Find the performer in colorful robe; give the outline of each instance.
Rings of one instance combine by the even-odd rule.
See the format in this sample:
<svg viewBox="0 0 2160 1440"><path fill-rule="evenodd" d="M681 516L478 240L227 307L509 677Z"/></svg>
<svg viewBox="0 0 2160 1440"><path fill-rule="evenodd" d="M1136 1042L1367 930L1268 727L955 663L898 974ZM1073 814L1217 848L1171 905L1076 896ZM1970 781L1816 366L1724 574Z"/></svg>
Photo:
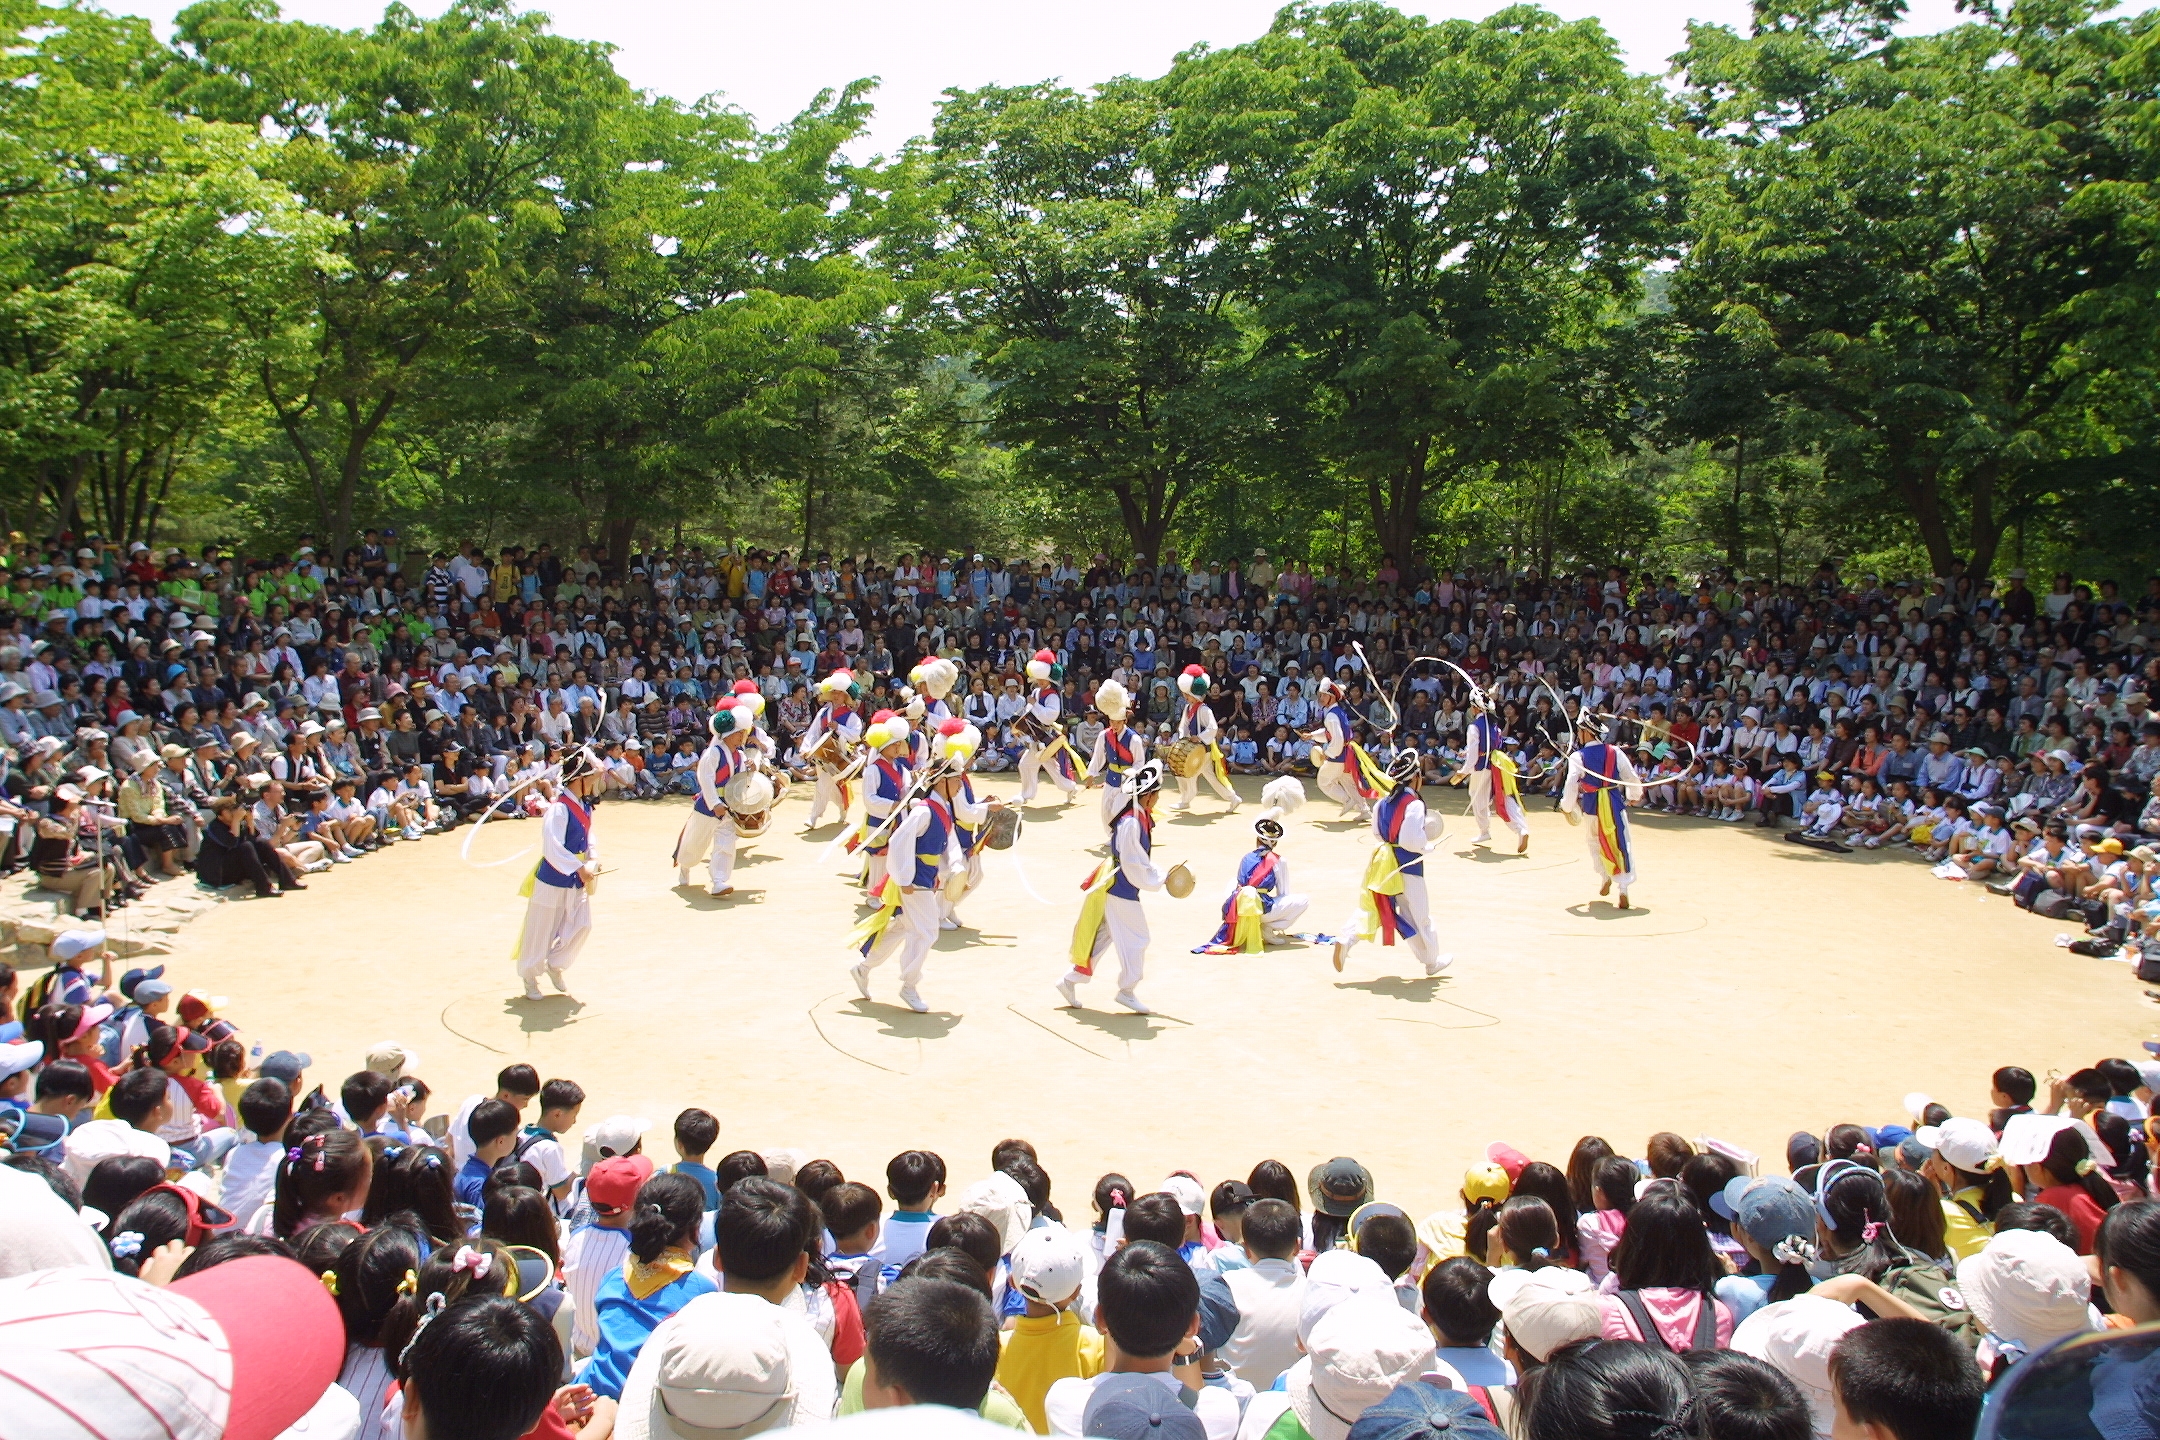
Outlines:
<svg viewBox="0 0 2160 1440"><path fill-rule="evenodd" d="M800 738L799 749L808 758L828 735L838 734L850 749L860 741L864 723L854 707L862 688L850 671L841 668L817 683L817 691L823 702ZM851 807L850 783L840 779L842 769L815 760L815 790L806 829L817 829L828 803L836 804L843 822Z"/></svg>
<svg viewBox="0 0 2160 1440"><path fill-rule="evenodd" d="M902 1003L917 1014L929 1010L916 988L941 927L943 912L940 890L956 864L958 836L954 806L970 750L966 738L974 732L963 724L958 731L940 733L933 743L936 758L926 777L928 783L909 798L889 837L888 870L876 911L851 932L850 941L864 957L848 971L863 999L870 999L869 973L890 959L899 961Z"/></svg>
<svg viewBox="0 0 2160 1440"><path fill-rule="evenodd" d="M1645 784L1622 747L1605 739L1598 721L1586 717L1577 724L1581 742L1569 759L1561 796L1561 808L1571 821L1585 821L1587 851L1593 868L1602 878L1600 896L1608 895L1618 886L1617 908L1630 909L1629 890L1635 878L1627 807L1631 799L1640 796Z"/></svg>
<svg viewBox="0 0 2160 1440"><path fill-rule="evenodd" d="M1207 762L1197 774L1178 776L1179 797L1172 807L1176 811L1186 811L1197 797L1200 780L1204 777L1212 789L1228 802L1230 811L1238 807L1239 799L1230 782L1225 761L1220 748L1218 720L1206 702L1210 687L1210 679L1202 667L1196 664L1185 667L1175 682L1184 702L1179 709L1175 731L1175 738L1199 741L1207 746Z"/></svg>
<svg viewBox="0 0 2160 1440"><path fill-rule="evenodd" d="M1111 819L1110 854L1083 885L1086 894L1070 948L1071 969L1055 986L1066 1008L1078 1008L1077 986L1093 979L1096 963L1105 950L1114 947L1120 964L1116 1003L1138 1014L1151 1013L1136 993L1143 976L1150 934L1140 898L1142 891L1163 889L1166 877L1152 859L1153 812L1165 773L1160 760L1148 760L1133 766L1113 793L1119 803Z"/></svg>
<svg viewBox="0 0 2160 1440"><path fill-rule="evenodd" d="M1425 885L1424 859L1429 846L1440 837L1428 833L1428 812L1420 797L1421 759L1415 747L1407 746L1395 756L1387 773L1395 788L1376 807L1371 823L1378 841L1361 884L1360 915L1354 932L1333 942L1333 965L1340 973L1351 948L1360 941L1378 940L1382 945L1393 945L1399 936L1422 963L1426 976L1436 976L1452 962L1452 955L1438 951Z"/></svg>
<svg viewBox="0 0 2160 1440"><path fill-rule="evenodd" d="M951 660L936 656L926 656L909 672L908 681L925 699L925 713L915 718L924 723L925 733L934 731L939 722L956 716L946 700L960 676L958 666Z"/></svg>
<svg viewBox="0 0 2160 1440"><path fill-rule="evenodd" d="M1367 770L1366 756L1354 742L1355 718L1345 702L1341 685L1324 675L1315 681L1315 696L1323 706L1322 724L1305 736L1315 744L1316 781L1323 793L1337 800L1345 811L1354 812L1360 819L1371 820L1372 802L1379 792Z"/></svg>
<svg viewBox="0 0 2160 1440"><path fill-rule="evenodd" d="M603 781L599 764L588 748L580 746L565 755L560 787L543 814L541 832L542 858L524 885L529 902L515 960L526 1000L545 998L537 982L544 970L557 992L568 993L564 972L576 961L589 935L591 922L589 886L600 870L592 846L592 815L589 798Z"/></svg>
<svg viewBox="0 0 2160 1440"><path fill-rule="evenodd" d="M1106 722L1094 748L1086 772L1091 783L1099 783L1104 787L1101 816L1107 836L1117 815L1128 806L1125 780L1147 757L1146 735L1125 723L1131 704L1131 693L1115 679L1106 679L1098 686L1093 703Z"/></svg>
<svg viewBox="0 0 2160 1440"><path fill-rule="evenodd" d="M963 720L949 719L939 724L945 766L958 772L949 797L955 835L953 860L941 892L941 928L948 930L963 929L956 906L983 881L983 865L980 853L990 812L1000 803L976 795L968 770L983 741L980 730Z"/></svg>
<svg viewBox="0 0 2160 1440"><path fill-rule="evenodd" d="M865 896L875 904L882 893L887 872L888 834L880 833L880 827L905 795L913 763L908 754L912 728L906 719L889 710L874 713L864 741L875 753L864 772L864 819L856 834L849 839L848 850L864 849L865 863L861 878Z"/></svg>
<svg viewBox="0 0 2160 1440"><path fill-rule="evenodd" d="M723 801L723 790L737 775L760 764L761 756L750 745L755 720L745 704L723 704L708 719L710 738L695 767L696 794L674 850L678 889L690 885L690 870L709 857L707 894L718 896L732 892L731 878L738 836L735 824Z"/></svg>
<svg viewBox="0 0 2160 1440"><path fill-rule="evenodd" d="M1502 746L1504 731L1490 713L1489 698L1480 694L1472 696L1473 714L1466 731L1463 765L1455 781L1468 786L1469 808L1478 825L1477 843L1490 843L1490 820L1497 818L1518 836L1517 854L1527 851L1529 840L1527 819L1517 785L1515 763Z"/></svg>
<svg viewBox="0 0 2160 1440"><path fill-rule="evenodd" d="M1284 776L1268 782L1261 794L1267 806L1255 823L1255 848L1241 859L1235 881L1223 904L1220 925L1212 939L1193 953L1210 954L1261 953L1269 942L1287 940L1292 927L1309 909L1309 897L1291 892L1288 867L1278 848L1285 832L1280 818L1304 802L1303 785L1296 777Z"/></svg>
<svg viewBox="0 0 2160 1440"><path fill-rule="evenodd" d="M1074 755L1061 726L1062 699L1059 688L1065 672L1050 649L1038 650L1026 666L1028 677L1036 686L1026 705L1026 724L1016 727L1023 738L1023 753L1017 768L1021 787L1019 801L1024 804L1035 798L1041 772L1047 767L1057 788L1069 797L1079 788Z"/></svg>

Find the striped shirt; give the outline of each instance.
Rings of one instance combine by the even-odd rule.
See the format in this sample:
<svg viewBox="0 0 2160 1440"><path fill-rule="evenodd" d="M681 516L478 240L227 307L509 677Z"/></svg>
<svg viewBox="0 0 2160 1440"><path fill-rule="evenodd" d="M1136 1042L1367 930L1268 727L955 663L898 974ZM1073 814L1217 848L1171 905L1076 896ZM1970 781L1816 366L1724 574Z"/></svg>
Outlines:
<svg viewBox="0 0 2160 1440"><path fill-rule="evenodd" d="M358 1404L360 1424L355 1440L382 1440L386 1433L382 1422L388 1390L394 1382L386 1352L378 1347L349 1344L337 1383L353 1395Z"/></svg>
<svg viewBox="0 0 2160 1440"><path fill-rule="evenodd" d="M629 1250L629 1231L591 1225L573 1232L563 1249L561 1275L573 1307L571 1346L574 1357L590 1356L598 1344L596 1302L600 1286L607 1277L620 1269Z"/></svg>

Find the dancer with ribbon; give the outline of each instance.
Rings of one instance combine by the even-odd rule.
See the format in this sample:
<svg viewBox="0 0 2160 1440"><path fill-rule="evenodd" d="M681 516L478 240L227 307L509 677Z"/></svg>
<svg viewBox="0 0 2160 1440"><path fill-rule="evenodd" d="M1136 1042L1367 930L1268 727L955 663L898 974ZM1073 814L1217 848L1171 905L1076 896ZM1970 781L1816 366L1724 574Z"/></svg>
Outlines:
<svg viewBox="0 0 2160 1440"><path fill-rule="evenodd" d="M864 817L855 834L849 837L846 847L851 854L862 848L865 857L860 879L866 899L877 904L885 887L889 838L887 820L906 794L913 765L908 753L911 731L908 721L890 710L876 711L863 741L874 755L865 772Z"/></svg>
<svg viewBox="0 0 2160 1440"><path fill-rule="evenodd" d="M1604 737L1598 718L1586 713L1577 721L1581 741L1569 758L1560 804L1571 825L1589 819L1585 842L1593 869L1602 877L1601 897L1618 888L1617 907L1630 909L1629 889L1636 878L1627 809L1630 799L1641 796L1645 784L1622 747Z"/></svg>
<svg viewBox="0 0 2160 1440"><path fill-rule="evenodd" d="M929 1010L916 988L944 917L940 890L957 861L958 828L954 814L966 765L973 753L971 738L978 734L962 722L950 721L957 729L940 731L933 740L933 763L909 795L889 833L888 869L875 912L857 926L848 939L864 958L848 972L863 999L870 999L869 973L890 959L900 963L901 1002L917 1014Z"/></svg>
<svg viewBox="0 0 2160 1440"><path fill-rule="evenodd" d="M707 894L719 898L732 893L732 872L739 835L733 815L725 802L726 787L739 775L761 767L762 754L753 743L755 716L746 702L725 703L708 717L709 741L695 769L697 793L674 850L678 889L688 887L690 870L709 855Z"/></svg>
<svg viewBox="0 0 2160 1440"><path fill-rule="evenodd" d="M1211 681L1202 666L1195 664L1186 666L1175 682L1184 701L1176 721L1175 739L1205 746L1205 757L1197 770L1178 774L1179 797L1171 809L1182 812L1190 809L1203 776L1232 812L1239 807L1239 798L1231 785L1219 742L1219 724L1208 701Z"/></svg>
<svg viewBox="0 0 2160 1440"><path fill-rule="evenodd" d="M855 708L863 687L851 671L839 668L817 683L817 693L823 702L799 740L799 750L815 767L815 790L806 829L817 829L828 804L836 804L843 823L852 806L851 778L860 767L855 754L864 725Z"/></svg>
<svg viewBox="0 0 2160 1440"><path fill-rule="evenodd" d="M568 993L564 972L576 961L589 935L591 923L590 891L600 872L592 847L592 811L587 800L603 781L601 766L589 748L581 745L567 754L560 765L560 787L543 814L541 832L542 857L521 890L529 902L515 958L525 1000L544 999L537 980L544 970L557 992Z"/></svg>
<svg viewBox="0 0 2160 1440"><path fill-rule="evenodd" d="M1235 881L1222 906L1222 922L1212 939L1192 952L1198 954L1262 953L1269 943L1290 940L1290 929L1309 909L1309 896L1291 893L1288 866L1278 851L1285 832L1280 818L1304 802L1302 781L1283 775L1265 785L1261 797L1267 807L1254 823L1255 847L1241 859Z"/></svg>
<svg viewBox="0 0 2160 1440"><path fill-rule="evenodd" d="M1075 756L1060 723L1062 699L1059 689L1065 671L1049 648L1037 651L1026 665L1027 675L1037 686L1015 728L1023 740L1023 753L1019 762L1020 803L1025 804L1035 799L1041 772L1047 767L1057 788L1069 798L1078 790Z"/></svg>
<svg viewBox="0 0 2160 1440"><path fill-rule="evenodd" d="M1491 714L1491 696L1482 690L1474 690L1470 698L1473 714L1465 733L1463 764L1455 783L1468 785L1470 810L1479 827L1474 843L1490 844L1492 819L1496 818L1518 836L1517 854L1527 851L1529 840L1527 820L1519 791L1516 762L1503 747L1504 730Z"/></svg>
<svg viewBox="0 0 2160 1440"><path fill-rule="evenodd" d="M1152 1013L1136 994L1142 979L1150 933L1140 898L1141 891L1163 889L1169 879L1152 859L1153 814L1166 769L1158 759L1135 764L1108 797L1117 803L1110 817L1110 854L1082 884L1086 896L1072 937L1069 972L1055 985L1065 1008L1079 1008L1076 986L1092 980L1097 960L1107 948L1116 948L1120 974L1114 1002L1138 1014Z"/></svg>
<svg viewBox="0 0 2160 1440"><path fill-rule="evenodd" d="M1116 679L1106 679L1097 687L1093 707L1104 716L1106 722L1093 750L1086 772L1090 784L1103 785L1102 818L1106 836L1110 835L1117 815L1127 807L1128 799L1125 784L1131 773L1147 759L1146 735L1126 723L1132 700L1130 692Z"/></svg>
<svg viewBox="0 0 2160 1440"><path fill-rule="evenodd" d="M1361 941L1378 940L1381 945L1393 946L1399 936L1423 964L1425 976L1436 976L1452 963L1452 955L1440 952L1433 932L1425 883L1424 858L1438 834L1428 834L1428 812L1419 795L1422 759L1415 747L1407 746L1397 753L1388 772L1395 789L1377 806L1371 822L1378 841L1361 882L1360 915L1355 933L1334 939L1332 958L1335 970L1341 973L1350 950Z"/></svg>
<svg viewBox="0 0 2160 1440"><path fill-rule="evenodd" d="M1362 747L1355 743L1356 719L1344 700L1343 687L1331 677L1321 676L1315 682L1315 696L1324 707L1321 725L1304 736L1316 746L1316 780L1322 792L1337 800L1345 812L1353 812L1361 820L1372 819L1372 801L1385 790L1385 777Z"/></svg>

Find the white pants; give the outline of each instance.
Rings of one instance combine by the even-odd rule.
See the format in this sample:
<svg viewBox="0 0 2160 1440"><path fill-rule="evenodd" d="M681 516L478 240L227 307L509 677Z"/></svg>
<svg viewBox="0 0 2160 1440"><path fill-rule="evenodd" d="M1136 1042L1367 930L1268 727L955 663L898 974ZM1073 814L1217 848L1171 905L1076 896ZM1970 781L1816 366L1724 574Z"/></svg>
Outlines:
<svg viewBox="0 0 2160 1440"><path fill-rule="evenodd" d="M1025 748L1017 767L1021 784L1020 799L1023 803L1033 798L1037 792L1040 774L1046 770L1059 790L1068 795L1074 793L1078 782L1069 778L1060 770L1055 760L1049 759L1045 750L1033 747Z"/></svg>
<svg viewBox="0 0 2160 1440"><path fill-rule="evenodd" d="M1630 856L1630 868L1609 873L1594 814L1584 815L1586 845L1593 869L1602 879L1609 877L1622 896L1627 895L1635 876L1631 866L1632 851L1628 817L1624 812L1617 818L1618 835L1626 844L1622 852Z"/></svg>
<svg viewBox="0 0 2160 1440"><path fill-rule="evenodd" d="M819 765L815 770L815 790L807 828L816 828L828 804L837 805L844 820L847 809L838 779L838 772Z"/></svg>
<svg viewBox="0 0 2160 1440"><path fill-rule="evenodd" d="M575 962L590 932L591 916L587 892L582 886L562 887L536 880L528 904L516 966L522 979L533 980L546 968L567 969Z"/></svg>
<svg viewBox="0 0 2160 1440"><path fill-rule="evenodd" d="M1103 780L1100 817L1106 836L1110 834L1116 813L1123 808L1122 803L1123 798L1120 783L1112 777L1106 775Z"/></svg>
<svg viewBox="0 0 2160 1440"><path fill-rule="evenodd" d="M1402 875L1403 891L1395 897L1398 911L1417 933L1401 935L1401 940L1428 970L1438 961L1440 953L1432 925L1424 876ZM1348 928L1353 938L1363 923L1362 914Z"/></svg>
<svg viewBox="0 0 2160 1440"><path fill-rule="evenodd" d="M686 819L674 856L676 868L685 873L709 856L709 889L716 891L730 888L739 835L731 816L711 817L694 809Z"/></svg>
<svg viewBox="0 0 2160 1440"><path fill-rule="evenodd" d="M1467 781L1469 808L1478 826L1478 840L1489 839L1491 819L1494 811L1493 796L1496 777L1492 770L1474 771L1469 772ZM1527 823L1521 812L1521 803L1518 795L1515 804L1516 814L1504 819L1503 823L1517 836L1527 835Z"/></svg>
<svg viewBox="0 0 2160 1440"><path fill-rule="evenodd" d="M1304 916L1310 905L1310 897L1300 894L1281 895L1262 913L1262 928L1270 939L1283 939L1290 933L1290 927Z"/></svg>
<svg viewBox="0 0 2160 1440"><path fill-rule="evenodd" d="M1369 804L1358 791L1347 767L1353 758L1347 752L1343 761L1322 760L1317 764L1316 775L1318 787L1323 793L1337 800L1343 807L1369 819L1372 812Z"/></svg>
<svg viewBox="0 0 2160 1440"><path fill-rule="evenodd" d="M980 852L969 852L965 859L964 868L950 880L939 892L941 915L958 924L957 904L968 895L972 895L982 882L983 866ZM964 877L965 887L956 898L954 889Z"/></svg>
<svg viewBox="0 0 2160 1440"><path fill-rule="evenodd" d="M889 959L898 958L902 987L913 989L921 977L931 948L939 936L942 909L934 892L917 889L903 891L899 909L862 963L866 970L874 970Z"/></svg>
<svg viewBox="0 0 2160 1440"><path fill-rule="evenodd" d="M1192 776L1178 776L1179 798L1175 805L1180 809L1187 809L1198 796L1200 781L1204 778L1211 789L1234 807L1240 801L1234 790L1218 773L1211 756L1200 772Z"/></svg>
<svg viewBox="0 0 2160 1440"><path fill-rule="evenodd" d="M1150 935L1142 904L1137 900L1112 895L1106 898L1103 922L1094 938L1091 954L1098 962L1106 949L1114 946L1119 962L1118 990L1122 993L1134 993L1143 978L1146 953ZM1067 977L1077 986L1093 977L1075 970Z"/></svg>

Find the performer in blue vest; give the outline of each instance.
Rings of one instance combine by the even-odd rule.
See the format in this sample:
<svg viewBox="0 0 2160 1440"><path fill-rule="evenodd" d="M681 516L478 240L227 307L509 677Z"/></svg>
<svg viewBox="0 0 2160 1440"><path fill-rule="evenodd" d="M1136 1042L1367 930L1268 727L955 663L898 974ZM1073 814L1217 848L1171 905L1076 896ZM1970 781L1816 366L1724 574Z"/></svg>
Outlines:
<svg viewBox="0 0 2160 1440"><path fill-rule="evenodd" d="M544 812L541 830L542 858L528 881L528 906L517 954L517 968L528 1000L545 998L537 980L544 969L557 992L568 993L564 973L575 962L590 932L589 886L600 871L591 846L592 815L588 797L600 786L602 771L591 750L581 745L567 753L562 763L560 787Z"/></svg>
<svg viewBox="0 0 2160 1440"><path fill-rule="evenodd" d="M1355 717L1346 703L1342 686L1332 678L1322 675L1315 680L1315 697L1323 707L1320 726L1305 735L1313 744L1316 781L1322 792L1365 821L1371 819L1374 791L1362 771L1355 742Z"/></svg>
<svg viewBox="0 0 2160 1440"><path fill-rule="evenodd" d="M1490 713L1490 698L1479 692L1471 697L1473 713L1465 734L1463 766L1455 780L1468 786L1469 808L1478 825L1477 843L1490 843L1490 822L1496 815L1518 838L1517 854L1527 850L1529 839L1527 820L1515 778L1514 763L1503 748L1504 730Z"/></svg>
<svg viewBox="0 0 2160 1440"><path fill-rule="evenodd" d="M1079 788L1071 745L1064 739L1061 724L1062 699L1059 688L1065 673L1052 650L1045 649L1037 651L1027 664L1027 674L1036 686L1021 723L1014 727L1023 737L1023 753L1017 768L1021 787L1019 801L1024 804L1035 798L1041 772L1047 768L1055 785L1069 797Z"/></svg>
<svg viewBox="0 0 2160 1440"><path fill-rule="evenodd" d="M855 707L863 688L852 672L843 667L817 683L817 691L823 702L798 742L801 754L812 761L815 768L815 793L805 829L817 829L828 803L835 804L844 823L851 805L848 782L840 778L862 736L863 722ZM838 736L843 763L837 766L815 754L830 736Z"/></svg>
<svg viewBox="0 0 2160 1440"><path fill-rule="evenodd" d="M1577 722L1581 742L1569 759L1561 796L1561 808L1572 824L1587 819L1586 842L1592 867L1602 878L1601 897L1618 887L1617 908L1630 909L1629 891L1635 876L1627 808L1631 799L1642 794L1644 783L1622 746L1605 739L1599 721L1587 715Z"/></svg>
<svg viewBox="0 0 2160 1440"><path fill-rule="evenodd" d="M1102 820L1107 836L1118 814L1126 808L1130 798L1124 784L1134 770L1147 758L1147 740L1142 732L1126 723L1132 700L1130 692L1115 679L1105 679L1097 688L1093 705L1104 717L1106 722L1093 750L1086 773L1090 783L1103 785Z"/></svg>
<svg viewBox="0 0 2160 1440"><path fill-rule="evenodd" d="M1280 818L1304 802L1303 782L1288 775L1267 782L1261 797L1267 807L1254 824L1255 846L1240 862L1235 881L1223 903L1220 926L1211 940L1193 953L1210 954L1263 953L1268 943L1291 939L1291 928L1309 909L1309 897L1290 892L1289 869L1278 848L1285 832Z"/></svg>
<svg viewBox="0 0 2160 1440"><path fill-rule="evenodd" d="M1148 760L1133 767L1113 794L1119 802L1111 820L1110 853L1082 888L1087 892L1070 948L1071 969L1055 986L1067 1009L1080 1006L1075 987L1093 978L1095 964L1105 949L1115 946L1120 968L1116 1003L1139 1014L1152 1013L1136 994L1143 975L1150 934L1140 899L1141 891L1163 889L1168 877L1152 860L1153 813L1166 770L1159 760Z"/></svg>
<svg viewBox="0 0 2160 1440"><path fill-rule="evenodd" d="M1218 722L1208 702L1210 680L1203 668L1196 664L1187 666L1177 677L1176 684L1184 702L1178 709L1175 734L1176 739L1194 741L1206 746L1207 752L1204 764L1192 774L1178 776L1179 796L1171 808L1176 811L1187 811L1197 797L1200 781L1204 777L1212 789L1227 802L1230 810L1238 808L1239 799L1230 782L1220 747Z"/></svg>
<svg viewBox="0 0 2160 1440"><path fill-rule="evenodd" d="M863 741L875 754L864 772L865 796L863 824L847 845L851 852L866 844L863 877L864 896L873 904L879 903L887 873L889 832L880 833L880 827L904 797L913 765L909 752L911 729L908 720L890 711L880 711L874 714Z"/></svg>
<svg viewBox="0 0 2160 1440"><path fill-rule="evenodd" d="M739 836L732 814L724 803L724 790L738 775L759 767L763 756L751 742L755 726L754 713L742 702L730 702L715 710L707 721L711 737L695 768L697 791L674 850L678 889L689 886L689 871L709 854L707 894L717 897L732 893L732 873Z"/></svg>
<svg viewBox="0 0 2160 1440"><path fill-rule="evenodd" d="M1440 837L1427 831L1427 809L1420 798L1422 757L1414 746L1405 746L1389 765L1388 775L1396 788L1376 806L1371 825L1378 840L1359 890L1361 915L1352 934L1336 939L1333 949L1333 968L1342 972L1348 953L1357 942L1377 939L1383 945L1392 946L1400 937L1422 963L1425 975L1436 976L1452 962L1452 955L1438 950L1426 892L1424 862L1428 848Z"/></svg>
<svg viewBox="0 0 2160 1440"><path fill-rule="evenodd" d="M848 971L863 999L870 999L869 972L891 959L899 960L902 1003L918 1014L929 1009L916 989L932 946L940 933L943 911L940 890L957 863L958 828L954 810L967 760L973 755L965 737L977 733L963 725L959 732L939 733L933 741L936 755L925 786L916 787L890 832L886 881L877 911L856 928L849 940L861 950L864 958Z"/></svg>

